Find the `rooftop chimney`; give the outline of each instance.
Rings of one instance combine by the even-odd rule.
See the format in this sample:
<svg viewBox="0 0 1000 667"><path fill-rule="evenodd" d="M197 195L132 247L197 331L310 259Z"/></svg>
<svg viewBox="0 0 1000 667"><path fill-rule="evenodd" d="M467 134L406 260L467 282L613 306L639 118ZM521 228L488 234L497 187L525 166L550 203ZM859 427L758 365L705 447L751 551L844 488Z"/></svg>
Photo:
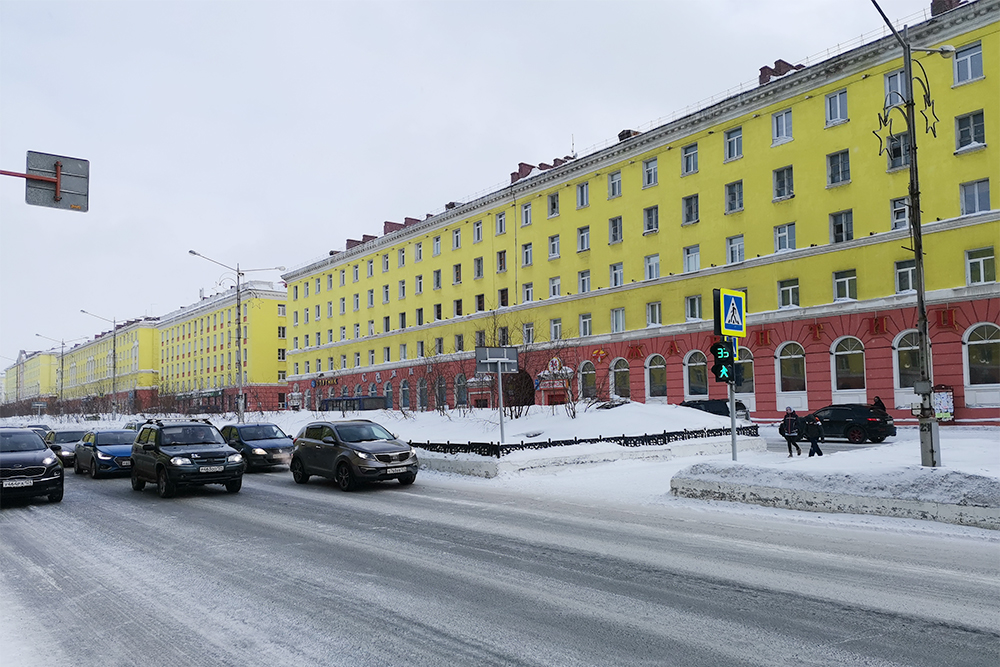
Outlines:
<svg viewBox="0 0 1000 667"><path fill-rule="evenodd" d="M783 76L791 71L804 69L804 66L800 64L793 65L783 60L779 59L774 62L774 67L765 66L760 68L759 83L762 85L768 83L772 77L778 77Z"/></svg>
<svg viewBox="0 0 1000 667"><path fill-rule="evenodd" d="M931 14L933 18L943 13L959 7L961 5L965 4L965 0L932 0L931 5Z"/></svg>
<svg viewBox="0 0 1000 667"><path fill-rule="evenodd" d="M625 141L630 138L636 136L640 134L640 132L635 130L630 129L626 129L619 132L618 137L619 141Z"/></svg>

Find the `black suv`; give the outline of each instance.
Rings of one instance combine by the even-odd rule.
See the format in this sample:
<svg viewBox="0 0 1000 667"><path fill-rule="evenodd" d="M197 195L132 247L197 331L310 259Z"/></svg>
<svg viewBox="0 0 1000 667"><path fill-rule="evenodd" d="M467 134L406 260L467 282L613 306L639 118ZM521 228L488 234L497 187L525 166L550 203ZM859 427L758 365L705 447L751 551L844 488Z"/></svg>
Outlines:
<svg viewBox="0 0 1000 667"><path fill-rule="evenodd" d="M157 420L147 420L138 431L131 452L131 481L133 490L142 491L147 481L156 484L158 495L163 498L173 497L178 487L211 484L223 484L229 493L240 492L245 465L242 455L232 450L216 427L207 420Z"/></svg>
<svg viewBox="0 0 1000 667"><path fill-rule="evenodd" d="M2 427L0 431L0 500L16 496L25 497L47 495L49 502L59 502L63 499L64 489L63 465L56 454L50 449L35 431L27 428L12 428Z"/></svg>
<svg viewBox="0 0 1000 667"><path fill-rule="evenodd" d="M845 438L853 444L860 444L870 439L873 443L882 443L887 437L896 435L896 429L893 418L885 412L864 404L840 404L824 407L810 414L818 418L822 425L825 438Z"/></svg>
<svg viewBox="0 0 1000 667"><path fill-rule="evenodd" d="M290 468L296 483L305 484L313 474L334 479L343 491L348 491L357 487L359 483L395 479L404 485L412 484L416 477L418 462L415 452L408 444L398 439L376 422L360 420L309 423L296 435Z"/></svg>

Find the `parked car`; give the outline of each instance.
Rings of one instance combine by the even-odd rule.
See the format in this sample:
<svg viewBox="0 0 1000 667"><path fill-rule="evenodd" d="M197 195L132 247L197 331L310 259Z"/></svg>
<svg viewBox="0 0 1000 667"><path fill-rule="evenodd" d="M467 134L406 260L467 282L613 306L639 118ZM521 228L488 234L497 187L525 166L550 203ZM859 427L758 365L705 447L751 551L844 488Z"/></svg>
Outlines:
<svg viewBox="0 0 1000 667"><path fill-rule="evenodd" d="M86 429L70 429L66 430L52 430L47 433L45 437L46 444L57 454L62 461L65 467L73 465L75 458L75 446L82 438L86 433Z"/></svg>
<svg viewBox="0 0 1000 667"><path fill-rule="evenodd" d="M223 484L229 493L240 492L245 465L242 455L230 448L219 431L206 419L170 420L152 419L145 422L136 436L131 449L131 484L134 491L142 491L147 482L156 483L159 497L166 498L174 496L178 488L192 485Z"/></svg>
<svg viewBox="0 0 1000 667"><path fill-rule="evenodd" d="M94 480L103 475L128 474L131 469L131 448L137 433L133 430L117 429L113 430L94 430L87 432L75 446L74 473L80 474L87 470Z"/></svg>
<svg viewBox="0 0 1000 667"><path fill-rule="evenodd" d="M887 437L896 435L896 429L893 418L885 412L864 404L839 404L825 407L810 413L819 419L826 438L845 438L853 444L860 444L869 439L874 443L882 443Z"/></svg>
<svg viewBox="0 0 1000 667"><path fill-rule="evenodd" d="M730 416L728 399L702 399L685 401L680 404L682 406L696 409L710 413L727 417ZM749 412L745 404L739 400L735 400L736 417L744 420L749 419Z"/></svg>
<svg viewBox="0 0 1000 667"><path fill-rule="evenodd" d="M243 456L248 472L256 468L264 468L289 464L293 447L292 438L284 433L278 426L270 423L254 423L252 424L232 424L224 426L221 430L223 436L230 446L240 452Z"/></svg>
<svg viewBox="0 0 1000 667"><path fill-rule="evenodd" d="M63 499L64 489L63 465L59 458L32 429L2 427L0 431L0 500L15 497L47 496L50 502L59 502Z"/></svg>
<svg viewBox="0 0 1000 667"><path fill-rule="evenodd" d="M130 430L134 432L138 431L141 425L145 422L137 420L133 420L125 423L122 429Z"/></svg>
<svg viewBox="0 0 1000 667"><path fill-rule="evenodd" d="M353 490L361 483L395 479L402 485L412 484L416 478L418 463L416 453L412 448L375 422L360 419L337 422L322 421L309 423L295 438L290 470L296 483L306 484L312 474L334 479L343 491Z"/></svg>

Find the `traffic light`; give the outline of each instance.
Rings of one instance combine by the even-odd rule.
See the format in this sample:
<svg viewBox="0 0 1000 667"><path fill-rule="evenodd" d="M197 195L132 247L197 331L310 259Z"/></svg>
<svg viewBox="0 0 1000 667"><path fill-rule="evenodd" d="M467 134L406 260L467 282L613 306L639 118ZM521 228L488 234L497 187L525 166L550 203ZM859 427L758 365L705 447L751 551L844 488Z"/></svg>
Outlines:
<svg viewBox="0 0 1000 667"><path fill-rule="evenodd" d="M731 341L725 340L714 343L710 349L716 361L712 367L712 372L718 382L730 383L735 382L736 376L736 369L733 352L733 345Z"/></svg>

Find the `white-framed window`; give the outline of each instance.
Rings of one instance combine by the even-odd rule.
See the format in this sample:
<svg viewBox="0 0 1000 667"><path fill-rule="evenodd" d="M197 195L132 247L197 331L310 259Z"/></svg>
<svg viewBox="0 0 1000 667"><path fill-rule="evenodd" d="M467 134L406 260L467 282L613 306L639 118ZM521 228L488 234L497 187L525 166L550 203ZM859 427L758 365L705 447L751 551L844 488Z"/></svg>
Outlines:
<svg viewBox="0 0 1000 667"><path fill-rule="evenodd" d="M414 262L418 262L422 261L422 242L418 242L414 244Z"/></svg>
<svg viewBox="0 0 1000 667"><path fill-rule="evenodd" d="M978 79L984 76L982 52L982 48L981 43L976 43L958 49L955 54L954 75L954 81L955 85Z"/></svg>
<svg viewBox="0 0 1000 667"><path fill-rule="evenodd" d="M691 224L699 221L699 198L697 194L682 198L682 224Z"/></svg>
<svg viewBox="0 0 1000 667"><path fill-rule="evenodd" d="M383 285L382 292L382 303L385 304L389 303L389 285Z"/></svg>
<svg viewBox="0 0 1000 667"><path fill-rule="evenodd" d="M557 276L549 279L549 297L557 297L561 295L561 277Z"/></svg>
<svg viewBox="0 0 1000 667"><path fill-rule="evenodd" d="M681 172L682 176L698 172L698 145L695 143L682 148L681 154L682 166Z"/></svg>
<svg viewBox="0 0 1000 667"><path fill-rule="evenodd" d="M994 246L966 251L966 265L967 283L969 286L996 282L995 259Z"/></svg>
<svg viewBox="0 0 1000 667"><path fill-rule="evenodd" d="M347 331L346 326L341 326L340 329L340 340L342 341L347 340Z"/></svg>
<svg viewBox="0 0 1000 667"><path fill-rule="evenodd" d="M895 279L896 293L904 293L916 290L915 260L911 259L895 262Z"/></svg>
<svg viewBox="0 0 1000 667"><path fill-rule="evenodd" d="M342 269L339 273L339 285L341 286L345 286L346 280L346 271Z"/></svg>
<svg viewBox="0 0 1000 667"><path fill-rule="evenodd" d="M398 283L398 299L405 299L406 295L406 281L401 279Z"/></svg>
<svg viewBox="0 0 1000 667"><path fill-rule="evenodd" d="M884 106L886 108L903 105L905 98L904 82L905 82L904 72L902 69L886 74L884 80L885 99Z"/></svg>
<svg viewBox="0 0 1000 667"><path fill-rule="evenodd" d="M496 214L495 221L496 235L500 235L505 234L506 230L506 222L505 213L501 212Z"/></svg>
<svg viewBox="0 0 1000 667"><path fill-rule="evenodd" d="M371 337L375 335L375 321L371 318L367 323L367 336Z"/></svg>
<svg viewBox="0 0 1000 667"><path fill-rule="evenodd" d="M473 243L480 243L483 237L482 226L482 220L473 222Z"/></svg>
<svg viewBox="0 0 1000 667"><path fill-rule="evenodd" d="M685 299L685 315L686 321L698 321L702 320L702 298L699 294L694 296L687 296Z"/></svg>
<svg viewBox="0 0 1000 667"><path fill-rule="evenodd" d="M452 231L453 242L452 245L453 250L461 248L461 229L456 229Z"/></svg>
<svg viewBox="0 0 1000 667"><path fill-rule="evenodd" d="M533 260L532 243L527 243L522 245L522 266L527 266L531 265Z"/></svg>
<svg viewBox="0 0 1000 667"><path fill-rule="evenodd" d="M591 279L590 270L583 270L578 273L578 293L587 293L591 291Z"/></svg>
<svg viewBox="0 0 1000 667"><path fill-rule="evenodd" d="M530 202L522 205L521 212L521 226L528 226L532 224L531 206Z"/></svg>
<svg viewBox="0 0 1000 667"><path fill-rule="evenodd" d="M359 281L359 273L360 273L359 269L360 269L359 265L356 264L352 266L353 272L353 282L356 282L355 283ZM371 261L370 259L369 262Z"/></svg>
<svg viewBox="0 0 1000 667"><path fill-rule="evenodd" d="M554 341L562 339L562 325L561 318L555 318L550 320L550 340Z"/></svg>
<svg viewBox="0 0 1000 667"><path fill-rule="evenodd" d="M772 145L778 145L792 140L793 136L792 131L792 109L787 109L772 115Z"/></svg>
<svg viewBox="0 0 1000 667"><path fill-rule="evenodd" d="M548 256L550 260L560 257L560 239L559 235L553 235L548 237Z"/></svg>
<svg viewBox="0 0 1000 667"><path fill-rule="evenodd" d="M590 336L593 334L592 323L592 317L590 313L584 313L579 316L579 334L581 337Z"/></svg>
<svg viewBox="0 0 1000 667"><path fill-rule="evenodd" d="M795 223L787 223L789 224L779 225L774 227L775 248L775 252L778 252L796 249L795 230Z"/></svg>
<svg viewBox="0 0 1000 667"><path fill-rule="evenodd" d="M920 378L920 370L919 337L917 331L908 331L899 335L893 343L895 351L894 359L896 387L901 389L912 388Z"/></svg>
<svg viewBox="0 0 1000 667"><path fill-rule="evenodd" d="M908 132L901 132L890 137L888 143L887 156L888 170L899 169L909 165L910 160Z"/></svg>
<svg viewBox="0 0 1000 667"><path fill-rule="evenodd" d="M699 350L693 350L687 354L684 362L685 370L684 378L685 380L685 395L691 397L708 395L708 370L707 359L704 353Z"/></svg>
<svg viewBox="0 0 1000 667"><path fill-rule="evenodd" d="M501 250L496 252L496 261L497 273L502 273L507 271L506 260L506 250Z"/></svg>
<svg viewBox="0 0 1000 667"><path fill-rule="evenodd" d="M834 300L857 300L857 279L856 270L852 269L833 273L833 286Z"/></svg>
<svg viewBox="0 0 1000 667"><path fill-rule="evenodd" d="M656 325L662 325L662 309L661 302L657 301L655 302L650 302L646 304L646 318L647 326Z"/></svg>
<svg viewBox="0 0 1000 667"><path fill-rule="evenodd" d="M625 308L616 308L611 310L610 316L611 330L612 333L623 333L625 330Z"/></svg>
<svg viewBox="0 0 1000 667"><path fill-rule="evenodd" d="M850 172L850 164L849 151L845 150L827 156L827 167L828 185L832 186L849 183L851 179Z"/></svg>
<svg viewBox="0 0 1000 667"><path fill-rule="evenodd" d="M908 196L905 197L892 199L890 200L891 218L891 229L899 229L909 227L909 211L910 205Z"/></svg>
<svg viewBox="0 0 1000 667"><path fill-rule="evenodd" d="M744 261L744 235L739 235L727 238L726 242L727 256L727 263L732 264L742 262Z"/></svg>
<svg viewBox="0 0 1000 667"><path fill-rule="evenodd" d="M453 284L460 284L462 281L462 267L460 263L453 266Z"/></svg>
<svg viewBox="0 0 1000 667"><path fill-rule="evenodd" d="M853 212L850 210L830 214L831 243L840 243L853 240Z"/></svg>
<svg viewBox="0 0 1000 667"><path fill-rule="evenodd" d="M479 279L483 278L484 273L483 266L483 257L478 257L473 260L473 279Z"/></svg>
<svg viewBox="0 0 1000 667"><path fill-rule="evenodd" d="M623 232L622 217L614 217L609 220L609 245L622 242L623 238Z"/></svg>
<svg viewBox="0 0 1000 667"><path fill-rule="evenodd" d="M309 296L309 284L307 279L306 281L304 281L302 286L303 288L303 298L305 298Z"/></svg>
<svg viewBox="0 0 1000 667"><path fill-rule="evenodd" d="M374 289L369 289L367 292L367 307L370 308L374 307Z"/></svg>
<svg viewBox="0 0 1000 667"><path fill-rule="evenodd" d="M533 301L533 283L528 282L522 284L522 302L527 303Z"/></svg>
<svg viewBox="0 0 1000 667"><path fill-rule="evenodd" d="M356 323L353 325L353 329L354 339L356 339L360 338L360 323Z"/></svg>
<svg viewBox="0 0 1000 667"><path fill-rule="evenodd" d="M609 283L610 287L617 287L624 284L623 263L619 262L610 265L610 278Z"/></svg>
<svg viewBox="0 0 1000 667"><path fill-rule="evenodd" d="M463 315L463 299L454 299L453 302L453 317L459 317Z"/></svg>
<svg viewBox="0 0 1000 667"><path fill-rule="evenodd" d="M424 308L417 308L415 311L415 322L416 326L422 326L424 323Z"/></svg>
<svg viewBox="0 0 1000 667"><path fill-rule="evenodd" d="M743 153L742 134L742 127L729 130L725 132L725 160L727 161L736 159L742 157Z"/></svg>
<svg viewBox="0 0 1000 667"><path fill-rule="evenodd" d="M644 258L644 275L646 280L656 279L660 277L660 258L659 254L652 254L654 255L649 255Z"/></svg>
<svg viewBox="0 0 1000 667"><path fill-rule="evenodd" d="M961 202L961 215L967 215L990 210L989 179L983 179L978 181L960 184Z"/></svg>
<svg viewBox="0 0 1000 667"><path fill-rule="evenodd" d="M442 283L442 273L440 269L437 269L432 272L432 289L437 290L441 289Z"/></svg>
<svg viewBox="0 0 1000 667"><path fill-rule="evenodd" d="M303 309L303 314L304 320L302 321L306 324L309 323L310 317L310 311L308 307L307 307Z"/></svg>
<svg viewBox="0 0 1000 667"><path fill-rule="evenodd" d="M985 129L984 114L982 110L965 115L956 117L956 151L969 150L985 146Z"/></svg>
<svg viewBox="0 0 1000 667"><path fill-rule="evenodd" d="M339 300L339 314L344 315L346 312L346 298L342 296Z"/></svg>
<svg viewBox="0 0 1000 667"><path fill-rule="evenodd" d="M299 322L299 313L297 310L293 311L293 326L298 326Z"/></svg>
<svg viewBox="0 0 1000 667"><path fill-rule="evenodd" d="M643 161L643 187L648 187L656 185L658 182L657 158L652 158L647 160Z"/></svg>
<svg viewBox="0 0 1000 667"><path fill-rule="evenodd" d="M692 272L700 270L700 244L683 248L683 268L684 272Z"/></svg>
<svg viewBox="0 0 1000 667"><path fill-rule="evenodd" d="M547 195L547 215L551 218L559 215L559 192Z"/></svg>
<svg viewBox="0 0 1000 667"><path fill-rule="evenodd" d="M384 347L383 350L383 361L386 362L390 362L391 360L390 348L388 347Z"/></svg>
<svg viewBox="0 0 1000 667"><path fill-rule="evenodd" d="M743 210L743 182L741 180L725 185L725 214L737 212Z"/></svg>
<svg viewBox="0 0 1000 667"><path fill-rule="evenodd" d="M621 171L616 171L608 174L608 199L612 199L621 196L622 192L621 177Z"/></svg>
<svg viewBox="0 0 1000 667"><path fill-rule="evenodd" d="M401 268L405 266L406 260L406 253L405 248L399 248L398 251L398 267Z"/></svg>
<svg viewBox="0 0 1000 667"><path fill-rule="evenodd" d="M416 275L414 279L414 294L423 294L423 279L422 275Z"/></svg>
<svg viewBox="0 0 1000 667"><path fill-rule="evenodd" d="M799 289L798 278L792 279L782 280L778 282L778 302L779 308L799 307Z"/></svg>
<svg viewBox="0 0 1000 667"><path fill-rule="evenodd" d="M975 386L984 385L1000 385L1000 326L989 322L973 325L966 333L964 337L966 351L964 360L966 377L969 385Z"/></svg>
<svg viewBox="0 0 1000 667"><path fill-rule="evenodd" d="M847 98L847 91L845 89L826 95L826 125L827 127L848 121Z"/></svg>
<svg viewBox="0 0 1000 667"><path fill-rule="evenodd" d="M580 252L590 250L590 231L589 226L579 227L577 231L577 251Z"/></svg>
<svg viewBox="0 0 1000 667"><path fill-rule="evenodd" d="M577 208L583 208L589 206L589 183L585 182L577 185Z"/></svg>
<svg viewBox="0 0 1000 667"><path fill-rule="evenodd" d="M529 344L534 343L534 326L533 322L527 322L522 324L522 340L523 344Z"/></svg>
<svg viewBox="0 0 1000 667"><path fill-rule="evenodd" d="M327 305L327 314L326 316L328 319L333 317L334 313L333 308L333 302L328 300Z"/></svg>
<svg viewBox="0 0 1000 667"><path fill-rule="evenodd" d="M375 351L376 350L372 349L368 351L368 365L370 366L375 364Z"/></svg>
<svg viewBox="0 0 1000 667"><path fill-rule="evenodd" d="M441 252L441 236L435 236L432 240L432 256L439 256Z"/></svg>
<svg viewBox="0 0 1000 667"><path fill-rule="evenodd" d="M382 254L382 272L388 272L390 267L389 266L389 254Z"/></svg>
<svg viewBox="0 0 1000 667"><path fill-rule="evenodd" d="M407 360L407 344L403 343L399 345L399 360Z"/></svg>
<svg viewBox="0 0 1000 667"><path fill-rule="evenodd" d="M795 342L788 342L781 346L778 352L778 380L780 392L806 392L806 385L805 353L801 345Z"/></svg>
<svg viewBox="0 0 1000 667"><path fill-rule="evenodd" d="M643 216L643 233L648 234L658 232L659 223L658 220L658 206L653 206L644 209Z"/></svg>
<svg viewBox="0 0 1000 667"><path fill-rule="evenodd" d="M774 193L773 200L777 201L789 198L794 196L794 189L793 170L792 166L787 166L773 171L773 187Z"/></svg>

